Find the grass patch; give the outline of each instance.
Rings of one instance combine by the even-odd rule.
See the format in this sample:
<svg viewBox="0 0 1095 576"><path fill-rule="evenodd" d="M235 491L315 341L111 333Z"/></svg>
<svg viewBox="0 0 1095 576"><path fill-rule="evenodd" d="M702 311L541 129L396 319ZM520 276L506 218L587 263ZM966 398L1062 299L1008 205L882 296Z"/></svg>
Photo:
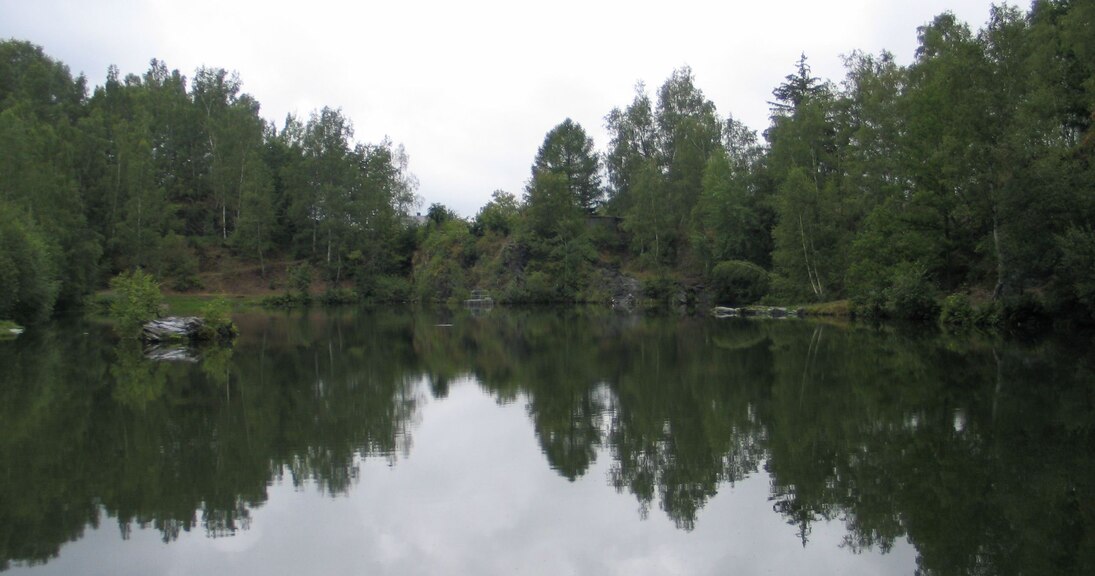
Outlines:
<svg viewBox="0 0 1095 576"><path fill-rule="evenodd" d="M168 294L163 297L167 310L167 316L202 316L210 303L219 300L227 302L233 312L261 308L263 297L257 296L214 294Z"/></svg>
<svg viewBox="0 0 1095 576"><path fill-rule="evenodd" d="M837 301L805 305L798 307L804 315L818 317L836 317L847 318L852 316L852 309L850 300L841 300Z"/></svg>

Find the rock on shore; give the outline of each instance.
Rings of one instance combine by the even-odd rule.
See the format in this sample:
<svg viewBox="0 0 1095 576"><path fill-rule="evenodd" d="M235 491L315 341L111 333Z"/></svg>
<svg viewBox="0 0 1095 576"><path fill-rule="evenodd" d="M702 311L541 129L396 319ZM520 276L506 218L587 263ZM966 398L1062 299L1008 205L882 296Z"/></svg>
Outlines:
<svg viewBox="0 0 1095 576"><path fill-rule="evenodd" d="M142 329L141 337L144 341L153 343L174 341L203 339L205 324L204 319L197 317L168 317L148 322Z"/></svg>

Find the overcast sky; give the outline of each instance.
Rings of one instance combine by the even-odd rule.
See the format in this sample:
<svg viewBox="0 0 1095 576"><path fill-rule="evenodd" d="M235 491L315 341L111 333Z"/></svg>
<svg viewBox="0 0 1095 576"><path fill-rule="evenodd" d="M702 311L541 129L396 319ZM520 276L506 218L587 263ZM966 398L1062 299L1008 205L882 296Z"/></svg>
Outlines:
<svg viewBox="0 0 1095 576"><path fill-rule="evenodd" d="M903 65L911 61L916 45L916 28L948 9L976 30L987 20L991 0L864 0L640 1L557 0L530 6L511 0L403 0L347 2L324 0L294 3L274 1L0 0L0 37L32 41L98 86L103 83L108 65L116 64L123 75L147 71L149 59L157 58L189 77L202 65L239 71L244 90L261 101L263 116L279 124L290 111L302 117L325 105L342 109L352 121L359 141L376 142L385 136L406 146L425 206L437 201L471 217L497 188L520 195L535 153L546 132L568 116L586 128L602 151L607 142L602 119L614 107L628 105L639 80L653 93L678 66L691 65L697 84L724 116L731 114L759 132L766 127L770 92L792 70L801 52L806 54L816 75L838 81L844 76L840 56L857 49L874 53L889 49Z"/></svg>

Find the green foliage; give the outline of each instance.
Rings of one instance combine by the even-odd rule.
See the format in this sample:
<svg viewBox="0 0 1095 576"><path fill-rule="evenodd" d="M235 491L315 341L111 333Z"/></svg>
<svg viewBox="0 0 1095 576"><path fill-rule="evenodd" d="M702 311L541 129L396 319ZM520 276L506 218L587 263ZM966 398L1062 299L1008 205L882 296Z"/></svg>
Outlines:
<svg viewBox="0 0 1095 576"><path fill-rule="evenodd" d="M491 200L481 208L475 219L473 230L478 234L494 233L505 236L510 234L516 226L520 210L517 200L513 195L497 189L492 195Z"/></svg>
<svg viewBox="0 0 1095 576"><path fill-rule="evenodd" d="M198 270L199 266L198 259L184 237L174 233L170 233L162 240L162 263L163 275L170 280L172 290L183 292L201 288L201 282L198 276Z"/></svg>
<svg viewBox="0 0 1095 576"><path fill-rule="evenodd" d="M216 298L206 303L202 308L200 315L204 321L203 332L197 336L203 340L222 342L229 342L238 334L238 330L231 317L231 304L223 298Z"/></svg>
<svg viewBox="0 0 1095 576"><path fill-rule="evenodd" d="M353 289L347 288L337 287L327 289L319 299L324 305L331 306L350 304L358 303L361 299L360 296Z"/></svg>
<svg viewBox="0 0 1095 576"><path fill-rule="evenodd" d="M1029 292L1002 298L998 304L999 323L1007 329L1019 331L1036 331L1049 326L1049 318L1045 306L1041 300Z"/></svg>
<svg viewBox="0 0 1095 576"><path fill-rule="evenodd" d="M300 296L306 299L309 295L312 282L312 267L307 263L301 263L291 267L288 271L289 281L289 286Z"/></svg>
<svg viewBox="0 0 1095 576"><path fill-rule="evenodd" d="M861 314L923 317L936 289L990 291L1000 299L1034 290L1060 315L1095 320L1091 221L1095 218L1094 60L1089 36L1093 11L1085 2L1035 2L1027 13L1011 6L994 7L978 32L946 12L919 29L915 61L901 66L891 54L854 52L845 58L846 76L839 84L813 76L804 54L773 94L765 147L745 125L718 113L687 67L676 69L653 93L640 83L630 104L607 114L608 148L599 155L584 128L568 118L548 131L535 157L523 199L497 191L470 225L439 203L429 207L425 227L408 217L417 200L405 150L389 141L357 143L352 122L341 110L323 107L305 118L287 117L280 129L262 120L259 102L244 92L238 75L219 68L200 68L191 79L155 59L141 75L108 70L106 81L89 95L84 80L28 42L0 41L0 200L4 251L0 253L0 313L38 319L100 287L102 273L141 267L179 291L197 288L197 269L215 269L217 250L228 245L237 256L256 260L264 277L267 258L307 260L335 288L351 281L362 299L405 298L408 277L415 297L447 299L480 285L510 296L565 301L604 297L592 279L618 266L690 278L709 277L719 261L743 260L771 270L770 300L821 301L850 297ZM621 219L612 233L586 222L592 210ZM1006 322L1003 304L991 315Z"/></svg>
<svg viewBox="0 0 1095 576"><path fill-rule="evenodd" d="M131 272L123 272L111 280L111 287L115 293L111 305L111 314L117 323L120 334L126 337L136 337L144 323L158 317L162 299L160 288L153 276L138 269Z"/></svg>
<svg viewBox="0 0 1095 576"><path fill-rule="evenodd" d="M827 214L833 209L828 202L828 191L817 188L817 181L810 178L806 172L799 168L793 168L789 172L779 190L778 209L778 222L773 231L775 246L773 253L774 270L788 282L788 286L798 298L821 301L836 293L834 269L840 269L833 248L831 224Z"/></svg>
<svg viewBox="0 0 1095 576"><path fill-rule="evenodd" d="M768 293L770 286L769 273L762 268L753 263L742 261L725 261L716 265L712 272L711 279L716 296L717 303L729 305L745 305L757 302Z"/></svg>
<svg viewBox="0 0 1095 576"><path fill-rule="evenodd" d="M543 143L537 153L532 170L534 178L537 174L546 173L556 174L562 178L572 203L581 208L590 211L598 205L603 194L600 181L600 164L599 157L593 149L593 142L580 125L568 118L547 133Z"/></svg>
<svg viewBox="0 0 1095 576"><path fill-rule="evenodd" d="M937 319L939 315L939 306L935 297L935 289L927 279L923 269L914 265L906 265L898 268L895 272L890 286L887 291L887 300L890 311L893 316L899 318L918 321L931 321Z"/></svg>
<svg viewBox="0 0 1095 576"><path fill-rule="evenodd" d="M399 276L381 275L358 279L355 284L362 300L377 303L384 302L407 302L413 299L413 288L408 279Z"/></svg>
<svg viewBox="0 0 1095 576"><path fill-rule="evenodd" d="M531 271L525 279L524 289L520 296L519 300L534 303L546 303L555 302L558 298L555 283L549 275L542 271ZM512 300L514 295L510 294Z"/></svg>
<svg viewBox="0 0 1095 576"><path fill-rule="evenodd" d="M468 291L465 266L474 259L474 239L466 222L458 218L444 220L440 225L427 227L425 233L415 257L413 278L415 295L420 301L444 301L456 297Z"/></svg>
<svg viewBox="0 0 1095 576"><path fill-rule="evenodd" d="M290 309L310 306L312 301L311 297L307 295L293 294L288 293L284 294L262 298L261 305L266 308L281 309Z"/></svg>
<svg viewBox="0 0 1095 576"><path fill-rule="evenodd" d="M974 310L967 295L962 293L956 293L948 296L944 299L941 306L939 319L944 326L953 327L969 327L975 323L975 317Z"/></svg>
<svg viewBox="0 0 1095 576"><path fill-rule="evenodd" d="M656 306L665 306L669 304L671 299L676 291L678 286L675 280L669 276L664 274L642 281L642 290L643 296Z"/></svg>
<svg viewBox="0 0 1095 576"><path fill-rule="evenodd" d="M56 248L50 246L36 226L24 222L17 213L0 202L0 319L11 319L23 324L30 324L49 318L59 294L61 279L56 260Z"/></svg>
<svg viewBox="0 0 1095 576"><path fill-rule="evenodd" d="M1092 230L1073 227L1057 238L1057 243L1061 256L1056 269L1057 275L1058 298L1067 302L1072 301L1077 303L1088 311L1088 318L1095 318L1095 234Z"/></svg>

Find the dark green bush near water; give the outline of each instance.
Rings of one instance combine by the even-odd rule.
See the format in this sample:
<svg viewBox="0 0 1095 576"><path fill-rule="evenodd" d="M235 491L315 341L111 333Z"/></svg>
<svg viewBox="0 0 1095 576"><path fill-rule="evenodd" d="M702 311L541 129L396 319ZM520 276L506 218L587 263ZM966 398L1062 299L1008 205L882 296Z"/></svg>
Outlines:
<svg viewBox="0 0 1095 576"><path fill-rule="evenodd" d="M957 293L952 294L945 298L941 306L940 317L940 321L944 326L956 328L972 326L975 322L975 313L968 296L964 294Z"/></svg>
<svg viewBox="0 0 1095 576"><path fill-rule="evenodd" d="M899 267L894 276L892 284L887 293L887 302L893 317L917 321L932 321L938 318L940 308L935 296L935 289L927 279L923 269L910 265Z"/></svg>
<svg viewBox="0 0 1095 576"><path fill-rule="evenodd" d="M387 275L362 277L355 281L357 292L361 300L368 302L409 302L413 297L413 290L410 282L405 278Z"/></svg>
<svg viewBox="0 0 1095 576"><path fill-rule="evenodd" d="M354 290L347 288L330 288L320 297L320 301L325 305L331 306L358 303L360 299L359 295Z"/></svg>
<svg viewBox="0 0 1095 576"><path fill-rule="evenodd" d="M217 298L207 303L201 310L201 316L204 321L203 331L197 337L201 340L219 342L229 342L238 334L238 330L231 317L231 304L223 298Z"/></svg>
<svg viewBox="0 0 1095 576"><path fill-rule="evenodd" d="M768 294L770 286L769 273L759 266L750 262L734 260L722 262L716 265L712 272L712 280L718 303L730 305L745 305L755 303Z"/></svg>
<svg viewBox="0 0 1095 576"><path fill-rule="evenodd" d="M642 282L642 291L644 297L657 306L668 305L677 285L671 277L664 275L659 276Z"/></svg>

